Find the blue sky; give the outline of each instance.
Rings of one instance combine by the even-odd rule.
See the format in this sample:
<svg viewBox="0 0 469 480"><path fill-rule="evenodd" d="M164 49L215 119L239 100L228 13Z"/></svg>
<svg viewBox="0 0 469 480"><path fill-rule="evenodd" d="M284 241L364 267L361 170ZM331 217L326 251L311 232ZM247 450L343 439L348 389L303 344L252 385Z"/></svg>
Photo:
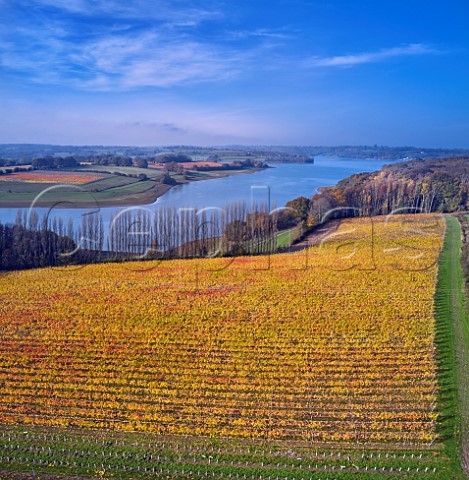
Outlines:
<svg viewBox="0 0 469 480"><path fill-rule="evenodd" d="M314 145L371 144L469 148L469 2L463 1L379 0L354 2L317 0L190 0L0 0L0 142L81 144L150 145L190 144L195 145L255 144Z"/></svg>

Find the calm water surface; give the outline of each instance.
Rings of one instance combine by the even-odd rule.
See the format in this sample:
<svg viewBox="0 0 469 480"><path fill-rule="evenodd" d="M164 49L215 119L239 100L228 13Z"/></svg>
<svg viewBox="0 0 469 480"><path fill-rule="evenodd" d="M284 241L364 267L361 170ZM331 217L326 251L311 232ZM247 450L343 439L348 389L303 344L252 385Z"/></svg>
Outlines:
<svg viewBox="0 0 469 480"><path fill-rule="evenodd" d="M213 207L222 208L232 202L245 201L248 206L254 202L267 204L272 208L283 206L286 202L300 196L312 197L319 187L334 185L339 181L355 173L368 172L377 170L390 161L364 160L322 157L315 157L315 164L276 164L271 168L252 174L243 174L205 181L195 182L174 187L154 203L133 208L146 208L152 211L162 207L186 208L191 207L200 208ZM62 209L56 208L50 213L52 217L61 217L66 221L71 217L76 225L81 223L82 217L90 214L90 209ZM18 208L0 208L0 223L14 223ZM113 215L126 207L106 207L99 210L102 216L106 227ZM49 212L47 208L35 208L39 215Z"/></svg>

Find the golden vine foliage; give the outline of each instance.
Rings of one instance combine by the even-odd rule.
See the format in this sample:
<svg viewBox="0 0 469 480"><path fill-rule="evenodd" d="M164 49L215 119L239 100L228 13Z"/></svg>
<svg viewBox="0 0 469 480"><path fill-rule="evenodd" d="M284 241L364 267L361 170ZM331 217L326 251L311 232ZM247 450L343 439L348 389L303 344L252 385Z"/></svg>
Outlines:
<svg viewBox="0 0 469 480"><path fill-rule="evenodd" d="M9 273L0 277L0 384L0 422L136 430L169 434L194 434L293 439L324 443L352 441L367 445L385 442L425 445L435 439L436 405L438 389L434 339L435 326L432 314L438 255L442 245L444 223L435 215L394 216L385 218L347 220L321 245L296 253L247 258L141 262L87 266L80 269L46 269Z"/></svg>

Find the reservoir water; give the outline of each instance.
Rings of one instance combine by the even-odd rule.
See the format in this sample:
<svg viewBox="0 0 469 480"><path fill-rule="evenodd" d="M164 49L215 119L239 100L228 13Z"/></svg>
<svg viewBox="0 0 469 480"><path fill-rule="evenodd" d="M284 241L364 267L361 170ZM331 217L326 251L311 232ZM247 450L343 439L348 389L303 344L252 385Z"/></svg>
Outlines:
<svg viewBox="0 0 469 480"><path fill-rule="evenodd" d="M187 208L222 208L231 203L245 201L248 206L255 202L264 204L274 208L284 206L286 202L300 196L311 197L321 187L334 185L339 181L355 173L376 171L390 161L365 160L317 156L314 164L274 164L272 168L267 169L251 174L242 174L211 180L195 182L174 187L152 204L140 206L133 208L144 208L153 211L162 207ZM35 208L39 216L49 212L50 218L59 217L66 221L71 217L76 225L81 223L82 217L96 211L85 208L66 209L56 208L52 211L46 208ZM15 208L0 208L0 223L14 223L19 209ZM128 207L106 207L98 209L103 219L105 230L114 214ZM23 207L22 212L29 210Z"/></svg>

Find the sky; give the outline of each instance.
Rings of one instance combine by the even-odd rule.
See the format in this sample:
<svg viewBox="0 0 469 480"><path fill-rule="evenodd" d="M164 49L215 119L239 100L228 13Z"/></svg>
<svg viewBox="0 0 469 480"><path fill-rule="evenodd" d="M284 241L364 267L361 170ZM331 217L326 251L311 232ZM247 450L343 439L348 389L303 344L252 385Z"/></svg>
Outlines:
<svg viewBox="0 0 469 480"><path fill-rule="evenodd" d="M72 145L375 145L469 148L469 1L381 0L342 1L305 0L0 0L0 143L46 143Z"/></svg>

